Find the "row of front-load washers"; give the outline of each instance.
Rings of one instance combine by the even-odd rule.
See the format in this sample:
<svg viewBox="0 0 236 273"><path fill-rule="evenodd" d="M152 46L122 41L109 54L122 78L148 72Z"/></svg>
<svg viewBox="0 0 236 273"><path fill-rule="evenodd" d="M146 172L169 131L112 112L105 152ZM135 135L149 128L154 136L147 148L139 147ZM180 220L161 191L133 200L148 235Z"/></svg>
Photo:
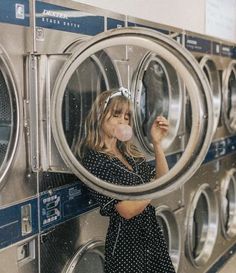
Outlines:
<svg viewBox="0 0 236 273"><path fill-rule="evenodd" d="M51 29L40 29L44 39L37 39L38 53L28 55L25 46L25 36L30 35L25 27L8 25L0 28L1 35L19 38L16 46L8 39L1 43L0 74L0 202L1 207L11 206L38 194L69 183L67 179L44 180L44 173L74 173L89 187L120 199L130 198L148 198L157 199L153 203L157 208L157 217L164 231L175 266L181 272L195 272L200 268L204 272L233 244L235 235L236 197L235 153L227 155L228 139L234 138L236 131L235 99L236 73L236 63L230 58L217 57L212 55L205 57L197 53L192 54L168 36L144 28L125 28L105 32L89 39L81 35L64 33ZM85 118L96 96L107 89L118 88L122 86L131 89L134 111L135 142L149 160L153 160L153 152L149 132L150 126L155 116L162 114L168 118L170 125L170 133L163 144L170 168L169 173L160 179L141 187L127 188L110 184L95 178L84 169L77 155L78 146L83 134ZM103 249L106 220L98 215L98 211L92 211L50 229L39 235L39 254L32 258L30 272L38 272L35 260L40 259L41 273L67 272L103 272ZM22 258L18 264L19 252L15 258L18 272L26 273L28 264ZM219 146L206 163L202 164L213 140ZM6 257L3 250L0 255L0 263ZM54 221L54 215L50 215L50 222ZM202 59L200 66L197 59Z"/></svg>

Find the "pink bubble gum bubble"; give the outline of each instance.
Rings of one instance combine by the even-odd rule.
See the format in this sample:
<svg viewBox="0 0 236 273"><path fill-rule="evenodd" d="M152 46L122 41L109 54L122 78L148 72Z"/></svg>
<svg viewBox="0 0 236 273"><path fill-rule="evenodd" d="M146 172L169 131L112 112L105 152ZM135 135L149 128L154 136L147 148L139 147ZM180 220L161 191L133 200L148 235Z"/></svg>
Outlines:
<svg viewBox="0 0 236 273"><path fill-rule="evenodd" d="M133 131L132 133L132 128L128 125L127 125L120 124L116 126L115 131L115 136L118 140L123 141L127 141L131 139L132 137Z"/></svg>

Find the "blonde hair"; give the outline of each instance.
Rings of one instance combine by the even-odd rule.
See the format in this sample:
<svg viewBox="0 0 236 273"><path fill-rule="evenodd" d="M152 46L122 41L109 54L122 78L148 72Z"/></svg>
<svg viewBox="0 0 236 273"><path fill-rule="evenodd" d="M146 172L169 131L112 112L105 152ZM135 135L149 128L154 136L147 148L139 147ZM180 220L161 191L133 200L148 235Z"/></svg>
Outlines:
<svg viewBox="0 0 236 273"><path fill-rule="evenodd" d="M101 93L96 99L92 106L90 111L85 121L84 136L79 146L78 153L79 157L83 157L87 149L90 149L105 153L109 155L109 152L108 152L102 137L102 125L106 116L110 114L111 115L116 111L122 111L123 105L128 105L130 117L129 122L132 127L132 119L131 104L130 100L126 97L122 95L111 97L115 92L118 92L118 90L110 90ZM129 156L137 158L143 157L143 154L133 145L131 141L122 142L117 139L117 145L120 151Z"/></svg>

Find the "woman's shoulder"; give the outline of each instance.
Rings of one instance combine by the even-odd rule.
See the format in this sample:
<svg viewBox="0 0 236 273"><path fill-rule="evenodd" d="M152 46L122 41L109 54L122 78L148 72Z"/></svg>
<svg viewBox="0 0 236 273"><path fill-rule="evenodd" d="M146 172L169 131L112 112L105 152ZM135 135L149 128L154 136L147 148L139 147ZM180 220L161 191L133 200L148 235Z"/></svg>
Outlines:
<svg viewBox="0 0 236 273"><path fill-rule="evenodd" d="M105 153L91 149L87 149L82 159L82 163L85 164L89 164L87 163L94 164L99 164L108 163L109 161L109 157Z"/></svg>

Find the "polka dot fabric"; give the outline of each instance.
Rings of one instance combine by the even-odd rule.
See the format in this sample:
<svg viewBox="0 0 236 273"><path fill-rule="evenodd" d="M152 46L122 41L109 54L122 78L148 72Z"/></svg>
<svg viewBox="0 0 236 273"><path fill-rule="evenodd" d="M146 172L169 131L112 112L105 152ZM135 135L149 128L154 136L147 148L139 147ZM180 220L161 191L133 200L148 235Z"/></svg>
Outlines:
<svg viewBox="0 0 236 273"><path fill-rule="evenodd" d="M90 189L93 198L100 204L100 211L101 215L110 217L110 221L107 233L105 248L105 273L174 273L175 271L170 258L165 240L160 227L157 222L155 212L155 208L149 204L142 213L128 220L121 217L116 210L115 205L120 201L103 195ZM136 185L149 182L155 175L155 169L144 160L135 160L129 157L125 157L134 170L130 171L119 159L109 157L108 155L94 151L88 151L83 160L84 166L94 175L104 180L115 184L130 185Z"/></svg>

